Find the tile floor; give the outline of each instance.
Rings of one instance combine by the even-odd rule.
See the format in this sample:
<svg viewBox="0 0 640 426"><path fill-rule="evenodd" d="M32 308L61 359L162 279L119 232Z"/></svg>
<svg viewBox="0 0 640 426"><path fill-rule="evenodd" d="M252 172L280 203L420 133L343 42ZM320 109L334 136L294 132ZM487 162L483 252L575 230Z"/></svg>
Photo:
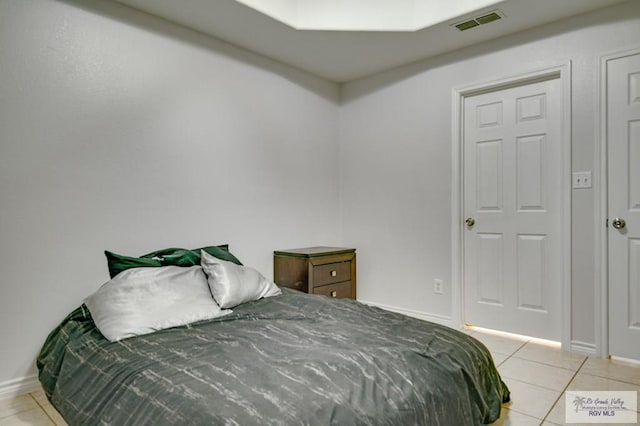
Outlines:
<svg viewBox="0 0 640 426"><path fill-rule="evenodd" d="M620 361L599 359L563 352L553 343L513 336L507 336L482 330L464 330L469 334L481 341L489 348L500 373L511 392L511 402L502 405L504 409L501 417L494 425L514 425L518 426L539 425L565 425L565 390L582 390L586 391L605 390L637 391L640 397L640 364L631 364Z"/></svg>
<svg viewBox="0 0 640 426"><path fill-rule="evenodd" d="M24 426L28 425L39 426L57 426L68 425L64 420L48 401L43 391L40 390L27 394L20 395L15 398L0 400L0 426Z"/></svg>
<svg viewBox="0 0 640 426"><path fill-rule="evenodd" d="M504 410L501 417L494 425L502 426L513 425L517 426L540 425L564 425L565 411L564 390L626 390L637 391L640 397L640 364L629 364L619 361L597 359L563 352L554 344L533 339L495 334L486 330L464 330L484 343L490 349L502 378L511 390L512 401L503 405ZM0 400L0 426L38 425L57 426L66 425L65 421L49 403L42 390L10 399Z"/></svg>

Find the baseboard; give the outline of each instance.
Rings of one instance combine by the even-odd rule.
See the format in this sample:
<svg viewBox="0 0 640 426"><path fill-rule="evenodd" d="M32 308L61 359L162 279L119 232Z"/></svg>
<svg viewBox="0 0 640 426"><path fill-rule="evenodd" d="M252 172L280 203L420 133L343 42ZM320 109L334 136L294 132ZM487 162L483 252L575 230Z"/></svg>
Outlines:
<svg viewBox="0 0 640 426"><path fill-rule="evenodd" d="M41 389L41 387L36 374L7 381L0 383L0 399L5 399L17 396L18 395L33 392Z"/></svg>
<svg viewBox="0 0 640 426"><path fill-rule="evenodd" d="M458 329L452 318L449 316L440 315L406 309L368 301L358 299L358 301L364 304L377 307L386 310L394 312L403 314L411 317L436 323L447 326L453 328Z"/></svg>
<svg viewBox="0 0 640 426"><path fill-rule="evenodd" d="M598 357L598 355L595 344L573 340L571 341L570 350L571 352L589 356L592 357Z"/></svg>
<svg viewBox="0 0 640 426"><path fill-rule="evenodd" d="M619 362L633 365L635 367L640 367L640 360L633 359L629 358L620 357L612 355L611 358L612 360L619 361Z"/></svg>

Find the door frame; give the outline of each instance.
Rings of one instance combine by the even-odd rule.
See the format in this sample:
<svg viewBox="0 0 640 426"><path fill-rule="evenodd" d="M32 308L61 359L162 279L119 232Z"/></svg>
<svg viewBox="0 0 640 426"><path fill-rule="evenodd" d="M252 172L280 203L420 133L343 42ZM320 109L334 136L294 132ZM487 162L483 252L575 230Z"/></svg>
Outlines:
<svg viewBox="0 0 640 426"><path fill-rule="evenodd" d="M563 177L561 183L561 219L562 223L561 250L562 277L561 294L562 323L561 328L561 345L566 350L571 347L571 182L571 60L529 72L485 82L477 83L452 89L452 196L451 202L452 220L451 231L452 253L452 316L454 324L461 328L465 323L464 312L464 243L463 239L464 197L464 149L464 101L466 97L529 84L552 79L559 78L561 86L562 111L561 124L561 140L562 146L561 173Z"/></svg>
<svg viewBox="0 0 640 426"><path fill-rule="evenodd" d="M623 58L629 56L640 54L640 46L635 47L616 51L601 55L599 59L599 100L597 108L597 134L601 135L596 140L596 146L594 150L594 163L599 169L599 185L594 185L594 189L599 192L594 194L595 206L594 210L595 242L595 254L599 260L595 262L595 291L594 298L595 332L596 354L603 359L609 356L609 305L608 230L606 224L608 213L608 169L607 165L608 159L607 118L608 113L607 106L607 67L609 61Z"/></svg>

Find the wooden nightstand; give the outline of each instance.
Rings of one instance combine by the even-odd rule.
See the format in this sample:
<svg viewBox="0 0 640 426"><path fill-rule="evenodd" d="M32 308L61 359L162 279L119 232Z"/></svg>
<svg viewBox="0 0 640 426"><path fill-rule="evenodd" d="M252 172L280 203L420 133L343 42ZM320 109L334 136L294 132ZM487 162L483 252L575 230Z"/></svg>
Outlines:
<svg viewBox="0 0 640 426"><path fill-rule="evenodd" d="M274 251L274 282L280 286L291 288L312 294L319 294L332 297L356 299L356 256L355 249L334 247L310 247L288 250Z"/></svg>

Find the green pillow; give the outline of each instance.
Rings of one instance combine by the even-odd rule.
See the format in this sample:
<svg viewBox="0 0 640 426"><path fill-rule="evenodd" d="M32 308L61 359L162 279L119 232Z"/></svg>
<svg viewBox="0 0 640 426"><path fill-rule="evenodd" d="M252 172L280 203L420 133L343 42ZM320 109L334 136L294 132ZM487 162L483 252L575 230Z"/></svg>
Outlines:
<svg viewBox="0 0 640 426"><path fill-rule="evenodd" d="M199 251L196 253L190 250L178 248L170 248L151 252L140 257L145 258L157 259L164 266L170 266L168 265L187 267L193 266L200 263L200 258Z"/></svg>
<svg viewBox="0 0 640 426"><path fill-rule="evenodd" d="M220 259L232 262L239 265L243 265L233 254L228 251L228 245L226 245L204 247L191 250L179 248L169 248L155 251L144 255L140 257L134 257L121 255L108 251L104 251L107 258L109 272L111 279L124 270L133 268L146 267L177 266L188 267L200 264L200 250L203 250L209 254Z"/></svg>
<svg viewBox="0 0 640 426"><path fill-rule="evenodd" d="M105 255L107 259L110 277L113 278L119 273L130 268L149 267L159 267L163 265L159 260L148 258L139 258L120 255L109 251L105 251Z"/></svg>
<svg viewBox="0 0 640 426"><path fill-rule="evenodd" d="M202 250L213 256L226 261L232 262L238 265L242 265L239 259L234 256L229 250L227 245L222 245L218 246L209 246L191 250L193 252L197 254L197 262L196 264L200 265L201 258L200 251Z"/></svg>

